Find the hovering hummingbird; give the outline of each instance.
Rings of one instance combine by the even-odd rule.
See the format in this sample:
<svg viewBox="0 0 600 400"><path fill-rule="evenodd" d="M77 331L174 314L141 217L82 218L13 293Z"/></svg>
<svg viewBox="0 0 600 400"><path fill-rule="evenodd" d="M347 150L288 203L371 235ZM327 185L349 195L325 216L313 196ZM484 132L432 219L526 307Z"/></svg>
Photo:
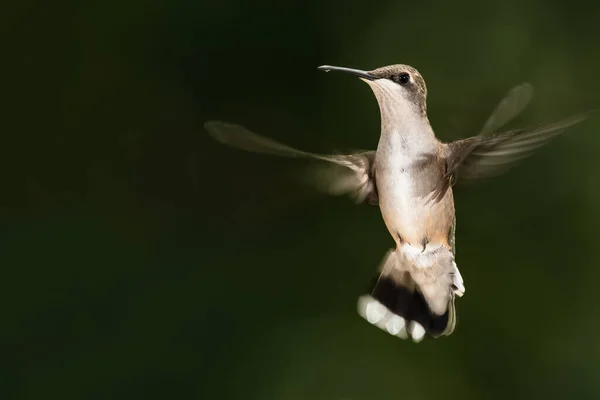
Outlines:
<svg viewBox="0 0 600 400"><path fill-rule="evenodd" d="M358 313L370 323L398 337L420 342L426 334L433 337L452 334L456 325L455 296L463 297L465 286L455 260L455 234L456 224L453 187L456 183L467 182L501 173L561 132L584 119L586 114L577 115L561 121L527 130L497 131L523 110L532 97L532 87L527 83L514 87L497 106L477 136L442 144L436 137L428 119L426 84L419 72L411 66L398 64L367 71L326 65L317 68L323 71L339 71L355 75L370 86L379 104L381 119L381 133L376 151L355 151L344 154L318 154L301 151L258 135L238 125L217 121L208 121L204 127L213 138L225 144L249 151L289 157L303 157L323 161L330 168L320 183L332 195L348 194L358 203L368 203L379 206L385 225L397 246L388 251L381 263L377 275L366 294L358 298Z"/></svg>

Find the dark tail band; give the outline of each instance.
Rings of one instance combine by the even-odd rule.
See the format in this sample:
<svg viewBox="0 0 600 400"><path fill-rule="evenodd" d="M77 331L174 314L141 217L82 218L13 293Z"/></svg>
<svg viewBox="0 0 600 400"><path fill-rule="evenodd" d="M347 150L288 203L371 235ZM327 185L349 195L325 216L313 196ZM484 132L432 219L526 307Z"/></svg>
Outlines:
<svg viewBox="0 0 600 400"><path fill-rule="evenodd" d="M403 318L408 326L411 321L419 323L428 335L435 337L452 333L447 331L450 326L453 331L453 319L454 308L452 303L444 315L437 315L432 312L427 305L426 300L417 288L410 288L406 286L397 284L390 276L380 276L372 283L371 297L385 307L393 314Z"/></svg>

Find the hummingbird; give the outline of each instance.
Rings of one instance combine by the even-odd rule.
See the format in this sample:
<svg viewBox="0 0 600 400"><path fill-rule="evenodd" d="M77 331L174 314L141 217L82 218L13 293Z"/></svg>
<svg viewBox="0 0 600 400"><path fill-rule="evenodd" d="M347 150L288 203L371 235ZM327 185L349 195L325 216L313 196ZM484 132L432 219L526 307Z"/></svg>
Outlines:
<svg viewBox="0 0 600 400"><path fill-rule="evenodd" d="M384 256L371 283L357 302L357 313L371 324L394 336L419 343L425 336L436 338L453 334L456 324L455 298L464 296L465 285L457 265L455 240L456 222L453 189L457 183L465 183L503 173L561 132L586 118L586 112L556 122L531 128L500 131L501 127L520 114L532 98L533 86L527 83L515 86L505 95L476 135L447 143L439 141L428 119L427 106L427 87L421 74L410 65L394 64L369 71L323 64L318 70L343 72L357 77L370 87L379 105L381 127L377 150L354 150L339 154L321 154L302 151L257 134L240 125L222 121L207 121L204 128L217 141L243 150L286 157L302 157L320 161L322 173L314 178L319 187L332 195L348 195L356 202L378 206L385 225L395 244Z"/></svg>

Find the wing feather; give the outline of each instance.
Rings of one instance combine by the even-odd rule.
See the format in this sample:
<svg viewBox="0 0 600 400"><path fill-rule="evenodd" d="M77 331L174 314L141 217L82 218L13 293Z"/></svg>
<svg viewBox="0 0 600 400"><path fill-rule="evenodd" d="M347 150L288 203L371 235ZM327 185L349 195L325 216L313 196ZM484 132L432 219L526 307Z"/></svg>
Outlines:
<svg viewBox="0 0 600 400"><path fill-rule="evenodd" d="M367 201L372 204L378 203L376 186L374 176L374 167L375 151L366 151L362 150L346 154L322 154L307 152L294 148L257 134L242 126L228 122L218 121L208 121L204 126L209 135L219 142L232 147L251 152L293 158L306 158L325 162L325 165L315 166L309 177L314 185L319 189L331 195L348 195L353 198L355 202L360 203Z"/></svg>

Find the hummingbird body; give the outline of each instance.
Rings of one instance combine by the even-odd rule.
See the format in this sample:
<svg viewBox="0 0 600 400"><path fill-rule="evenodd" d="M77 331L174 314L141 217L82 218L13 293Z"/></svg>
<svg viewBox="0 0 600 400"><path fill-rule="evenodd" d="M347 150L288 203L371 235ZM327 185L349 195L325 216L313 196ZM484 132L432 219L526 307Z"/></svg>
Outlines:
<svg viewBox="0 0 600 400"><path fill-rule="evenodd" d="M425 82L417 70L407 65L398 64L367 71L323 65L320 70L346 72L357 76L370 86L378 102L381 116L381 132L376 151L358 151L348 154L325 155L301 151L255 134L238 125L215 121L205 123L206 130L218 141L246 150L290 157L304 157L325 162L328 168L323 170L321 187L331 194L349 194L357 203L366 202L379 206L383 220L395 243L395 248L389 250L380 265L378 273L365 296L358 297L358 313L369 322L395 336L419 341L427 334L433 337L452 334L455 327L455 296L462 296L466 290L455 260L455 237L456 221L452 186L457 182L466 182L500 173L570 126L584 119L583 114L552 124L538 127L529 131L519 130L497 133L498 128L519 114L531 98L531 87L525 83L512 89L488 119L479 135L449 143L441 143L436 137L427 117L427 91Z"/></svg>
<svg viewBox="0 0 600 400"><path fill-rule="evenodd" d="M395 251L389 253L387 261L382 264L381 274L371 290L372 294L359 301L359 313L370 322L379 326L380 321L384 322L382 328L395 335L405 338L407 328L415 340L420 340L426 331L433 335L448 334L454 329L453 295L464 293L464 286L453 277L459 274L455 263L453 250L454 206L452 190L448 190L439 202L432 204L421 195L435 190L437 182L441 180L444 172L435 160L423 165L407 165L403 167L380 160L378 151L375 166L380 210L388 231L396 243ZM399 320L396 316L414 321L412 325L406 326L406 321ZM429 310L423 310L422 304L428 304ZM453 294L453 288L461 289Z"/></svg>
<svg viewBox="0 0 600 400"><path fill-rule="evenodd" d="M447 239L448 229L452 223L454 210L451 189L447 192L445 197L439 202L432 204L425 196L430 193L444 180L444 169L442 163L443 146L437 141L425 116L423 121L409 112L397 113L395 108L382 109L381 114L389 117L382 120L381 134L376 153L374 166L381 213L390 233L397 241L416 245L424 242L431 243L440 243ZM426 162L422 161L424 153L428 155Z"/></svg>
<svg viewBox="0 0 600 400"><path fill-rule="evenodd" d="M381 325L390 333L405 337L407 328L415 340L419 340L435 318L443 327L442 332L451 331L454 327L448 315L454 311L449 302L453 301L451 286L456 268L450 237L454 223L454 203L451 187L438 202L431 202L427 195L432 192L444 181L443 146L436 138L427 118L424 103L408 102L408 106L404 95L395 95L399 86L391 80L376 86L372 86L380 107L381 119L381 133L374 162L374 171L380 210L387 229L396 243L396 250L390 253L379 278L373 288L371 295L359 301L359 311L369 322ZM418 286L420 293L417 299L406 299L409 295L407 288L414 293L414 288ZM412 303L422 304L425 299L431 312L420 310ZM394 286L385 290L386 294L379 294L381 283ZM405 319L409 316L414 322L407 327ZM398 306L398 300L404 297L402 305ZM419 76L413 71L413 79ZM407 70L411 67L403 66Z"/></svg>

